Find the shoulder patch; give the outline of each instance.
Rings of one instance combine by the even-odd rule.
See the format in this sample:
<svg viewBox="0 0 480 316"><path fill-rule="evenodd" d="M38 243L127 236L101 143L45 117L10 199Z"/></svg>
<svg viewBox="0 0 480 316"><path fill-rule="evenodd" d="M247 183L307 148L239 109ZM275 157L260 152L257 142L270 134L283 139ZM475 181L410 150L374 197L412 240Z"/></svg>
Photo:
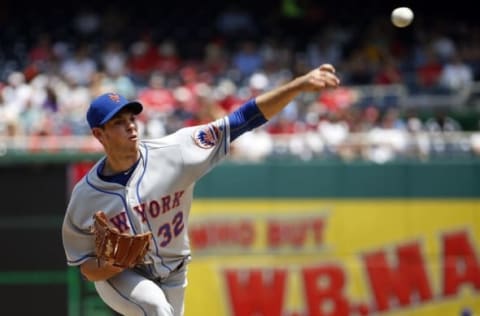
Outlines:
<svg viewBox="0 0 480 316"><path fill-rule="evenodd" d="M200 147L206 149L214 147L217 143L219 138L220 132L218 128L215 124L209 123L211 124L201 126L194 131L193 138L196 144Z"/></svg>

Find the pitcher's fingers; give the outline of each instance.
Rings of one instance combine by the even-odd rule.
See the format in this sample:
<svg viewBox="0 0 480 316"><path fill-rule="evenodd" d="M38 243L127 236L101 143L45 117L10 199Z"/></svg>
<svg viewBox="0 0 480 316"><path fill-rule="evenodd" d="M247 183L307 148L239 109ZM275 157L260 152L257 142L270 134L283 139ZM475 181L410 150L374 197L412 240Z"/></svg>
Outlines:
<svg viewBox="0 0 480 316"><path fill-rule="evenodd" d="M329 64L323 64L318 68L323 71L327 71L333 73L337 72L336 71L333 65Z"/></svg>
<svg viewBox="0 0 480 316"><path fill-rule="evenodd" d="M324 79L328 86L333 87L338 86L340 83L340 81L338 77L333 73L331 72L329 72L325 74Z"/></svg>

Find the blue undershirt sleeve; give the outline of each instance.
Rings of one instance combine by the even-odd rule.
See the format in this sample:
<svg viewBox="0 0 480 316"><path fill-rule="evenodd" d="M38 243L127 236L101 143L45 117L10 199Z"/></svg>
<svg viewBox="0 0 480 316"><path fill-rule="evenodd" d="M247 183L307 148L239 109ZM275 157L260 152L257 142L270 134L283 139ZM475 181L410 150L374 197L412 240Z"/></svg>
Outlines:
<svg viewBox="0 0 480 316"><path fill-rule="evenodd" d="M230 128L230 142L231 142L244 133L253 129L267 122L267 120L256 104L255 99L251 99L236 110L228 115L229 122Z"/></svg>

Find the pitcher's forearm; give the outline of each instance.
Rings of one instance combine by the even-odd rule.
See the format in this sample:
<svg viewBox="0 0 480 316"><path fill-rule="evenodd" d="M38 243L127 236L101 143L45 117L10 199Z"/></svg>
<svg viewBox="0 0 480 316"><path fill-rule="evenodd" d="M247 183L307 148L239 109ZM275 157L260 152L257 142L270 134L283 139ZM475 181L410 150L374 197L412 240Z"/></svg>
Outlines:
<svg viewBox="0 0 480 316"><path fill-rule="evenodd" d="M324 64L304 75L300 76L285 84L262 94L256 98L256 104L267 120L270 119L278 113L298 95L303 92L320 92L326 89L335 88L340 84L340 80L335 74L335 68L329 64Z"/></svg>
<svg viewBox="0 0 480 316"><path fill-rule="evenodd" d="M271 118L281 111L287 105L300 93L302 92L300 88L299 77L279 87L269 91L260 95L256 99L256 104L267 120Z"/></svg>

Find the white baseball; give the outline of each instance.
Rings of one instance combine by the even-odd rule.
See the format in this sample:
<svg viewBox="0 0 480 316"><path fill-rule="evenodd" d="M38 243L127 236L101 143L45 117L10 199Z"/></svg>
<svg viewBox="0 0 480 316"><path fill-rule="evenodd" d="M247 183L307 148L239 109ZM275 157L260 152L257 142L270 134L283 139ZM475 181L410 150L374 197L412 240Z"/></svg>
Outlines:
<svg viewBox="0 0 480 316"><path fill-rule="evenodd" d="M401 28L405 27L411 24L413 20L414 16L414 14L412 10L408 7L397 7L399 8L394 9L391 14L391 20L394 25Z"/></svg>

